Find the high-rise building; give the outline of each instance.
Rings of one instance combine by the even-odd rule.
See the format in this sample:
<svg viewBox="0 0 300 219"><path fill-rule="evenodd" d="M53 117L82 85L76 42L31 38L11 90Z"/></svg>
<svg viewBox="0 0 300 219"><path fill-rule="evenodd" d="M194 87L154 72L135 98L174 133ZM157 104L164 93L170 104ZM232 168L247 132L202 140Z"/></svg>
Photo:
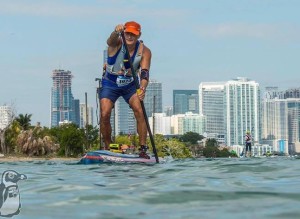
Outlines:
<svg viewBox="0 0 300 219"><path fill-rule="evenodd" d="M274 151L279 152L288 153L287 149L289 148L287 144L288 140L288 129L289 131L288 122L288 105L286 99L278 99L276 94L275 96L274 94L273 99L270 95L269 98L265 98L262 103L262 143L272 145L274 149ZM279 143L282 145L281 141L285 143L284 149L279 147Z"/></svg>
<svg viewBox="0 0 300 219"><path fill-rule="evenodd" d="M163 112L162 107L162 83L155 80L151 80L150 78L147 88L146 93L144 100L144 103L146 111L148 117L151 117L153 113L161 113Z"/></svg>
<svg viewBox="0 0 300 219"><path fill-rule="evenodd" d="M166 115L167 116L172 116L173 114L173 107L171 106L165 106L164 108L164 112Z"/></svg>
<svg viewBox="0 0 300 219"><path fill-rule="evenodd" d="M149 118L149 124L153 135L155 134L170 135L171 133L171 117L166 115L165 113L155 113L154 116L150 117Z"/></svg>
<svg viewBox="0 0 300 219"><path fill-rule="evenodd" d="M263 99L276 99L274 98L280 99L284 99L284 93L279 91L278 87L272 87L268 86L270 87L265 87L264 96L263 94Z"/></svg>
<svg viewBox="0 0 300 219"><path fill-rule="evenodd" d="M10 123L12 120L12 108L9 106L3 105L5 106L0 106L0 130L2 130L6 128Z"/></svg>
<svg viewBox="0 0 300 219"><path fill-rule="evenodd" d="M190 112L198 114L199 112L199 101L198 90L173 90L173 111L174 115L179 114L185 114L186 112Z"/></svg>
<svg viewBox="0 0 300 219"><path fill-rule="evenodd" d="M115 133L116 135L125 134L135 134L136 132L136 122L133 111L132 110L122 97L117 100L117 101L115 105L115 120L110 122L112 122L112 128L114 123L115 125ZM156 113L162 113L162 84L154 80L150 80L147 87L146 94L144 100L144 104L147 116L151 118L153 111ZM112 118L114 117L112 114Z"/></svg>
<svg viewBox="0 0 300 219"><path fill-rule="evenodd" d="M287 154L300 153L300 102L299 89L289 89L285 91L279 91L277 87L267 87L265 93L263 101L262 110L262 142L267 143L274 146L274 152L279 152Z"/></svg>
<svg viewBox="0 0 300 219"><path fill-rule="evenodd" d="M133 111L122 97L121 97L116 101L115 108L112 112L111 122L113 135L135 134L136 132L136 122ZM115 132L113 128L113 127L115 127Z"/></svg>
<svg viewBox="0 0 300 219"><path fill-rule="evenodd" d="M199 84L199 110L200 114L206 116L206 128L205 132L208 137L212 137L216 139L221 143L225 143L225 109L225 82L204 82Z"/></svg>
<svg viewBox="0 0 300 219"><path fill-rule="evenodd" d="M71 87L73 74L72 76L71 71L59 70L53 70L52 75L53 84L51 90L51 127L58 126L59 122L68 121L76 123L75 118L74 103L74 99Z"/></svg>
<svg viewBox="0 0 300 219"><path fill-rule="evenodd" d="M284 92L284 98L300 98L300 88L295 88L297 89L289 89Z"/></svg>
<svg viewBox="0 0 300 219"><path fill-rule="evenodd" d="M288 130L289 136L288 140L289 148L290 153L300 153L299 146L300 148L300 98L290 98L286 99L288 107Z"/></svg>
<svg viewBox="0 0 300 219"><path fill-rule="evenodd" d="M74 99L73 103L74 107L73 105L74 113L75 118L74 116L74 122L79 128L80 126L80 100L78 99Z"/></svg>
<svg viewBox="0 0 300 219"><path fill-rule="evenodd" d="M80 106L80 128L85 128L87 124L93 126L93 107L88 105L87 108L85 103L81 103Z"/></svg>
<svg viewBox="0 0 300 219"><path fill-rule="evenodd" d="M188 132L193 132L203 135L204 132L206 128L206 117L202 115L191 113L193 112L187 112L183 118L183 126L182 133L180 134L184 134Z"/></svg>
<svg viewBox="0 0 300 219"><path fill-rule="evenodd" d="M184 114L171 115L171 134L180 135L182 135L188 132L193 132L203 135L205 129L206 121L206 117L203 115L195 114L191 112L188 112Z"/></svg>
<svg viewBox="0 0 300 219"><path fill-rule="evenodd" d="M225 110L226 136L226 144L229 146L236 145L234 144L243 145L244 143L244 136L246 131L249 130L250 131L255 143L260 141L261 128L260 123L260 90L259 85L256 81L251 81L246 78L240 77L235 80L231 80L225 83L225 100L226 106Z"/></svg>

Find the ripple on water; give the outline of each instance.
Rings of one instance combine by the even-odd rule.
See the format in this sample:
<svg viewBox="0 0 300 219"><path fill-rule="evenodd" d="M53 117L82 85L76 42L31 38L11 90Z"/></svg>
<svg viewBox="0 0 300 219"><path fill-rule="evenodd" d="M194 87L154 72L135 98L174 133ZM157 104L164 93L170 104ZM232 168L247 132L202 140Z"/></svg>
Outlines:
<svg viewBox="0 0 300 219"><path fill-rule="evenodd" d="M28 176L28 180L18 182L21 195L22 207L20 214L20 218L45 218L150 218L228 218L232 219L249 218L297 218L300 213L298 206L300 202L300 159L265 159L199 159L173 160L169 162L152 166L142 165L115 165L111 164L91 165L77 165L73 163L61 161L44 161L1 163L0 167L2 171L9 169L13 169Z"/></svg>

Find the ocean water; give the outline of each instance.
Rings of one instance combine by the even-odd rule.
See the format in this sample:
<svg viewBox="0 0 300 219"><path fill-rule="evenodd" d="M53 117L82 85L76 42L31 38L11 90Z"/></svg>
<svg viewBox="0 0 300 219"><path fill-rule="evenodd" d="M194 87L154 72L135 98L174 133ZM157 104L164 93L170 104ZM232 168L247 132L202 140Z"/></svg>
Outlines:
<svg viewBox="0 0 300 219"><path fill-rule="evenodd" d="M7 170L14 170L27 176L27 180L20 180L18 184L20 195L21 209L20 213L12 218L65 218L87 218L91 219L102 218L124 218L128 219L141 218L153 219L158 218L228 218L232 219L274 218L300 218L300 159L285 157L278 157L274 158L250 158L239 159L235 158L217 159L200 159L168 160L164 163L152 165L128 164L110 164L78 165L73 161L44 161L18 162L0 162L0 174Z"/></svg>

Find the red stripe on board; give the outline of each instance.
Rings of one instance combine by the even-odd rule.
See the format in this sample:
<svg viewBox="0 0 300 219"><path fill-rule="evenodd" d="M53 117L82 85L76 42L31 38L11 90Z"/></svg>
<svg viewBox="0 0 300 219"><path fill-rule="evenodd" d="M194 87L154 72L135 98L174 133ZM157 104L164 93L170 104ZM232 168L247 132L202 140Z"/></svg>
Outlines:
<svg viewBox="0 0 300 219"><path fill-rule="evenodd" d="M87 159L98 160L103 160L103 158L99 156L98 156L87 155L83 157Z"/></svg>

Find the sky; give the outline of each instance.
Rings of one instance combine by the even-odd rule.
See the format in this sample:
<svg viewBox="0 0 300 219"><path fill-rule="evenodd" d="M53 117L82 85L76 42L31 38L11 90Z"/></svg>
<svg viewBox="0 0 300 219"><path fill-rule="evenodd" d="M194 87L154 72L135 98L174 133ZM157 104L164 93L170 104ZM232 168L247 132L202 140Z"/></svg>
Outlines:
<svg viewBox="0 0 300 219"><path fill-rule="evenodd" d="M172 93L174 89L188 89L197 90L201 82L226 81L240 77L246 77L259 83L262 89L267 86L277 86L282 90L290 88L300 87L300 23L300 0L141 0L0 0L0 105L11 105L16 114L32 114L32 125L40 121L42 126L50 126L50 98L52 82L51 76L53 69L62 69L71 71L74 77L72 81L72 90L74 97L84 103L86 92L88 97L88 104L93 106L96 112L96 89L99 83L94 80L102 75L103 51L106 47L106 40L117 24L133 20L141 24L142 28L141 38L152 53L152 60L150 72L150 78L162 83L163 95L163 106L172 106Z"/></svg>

